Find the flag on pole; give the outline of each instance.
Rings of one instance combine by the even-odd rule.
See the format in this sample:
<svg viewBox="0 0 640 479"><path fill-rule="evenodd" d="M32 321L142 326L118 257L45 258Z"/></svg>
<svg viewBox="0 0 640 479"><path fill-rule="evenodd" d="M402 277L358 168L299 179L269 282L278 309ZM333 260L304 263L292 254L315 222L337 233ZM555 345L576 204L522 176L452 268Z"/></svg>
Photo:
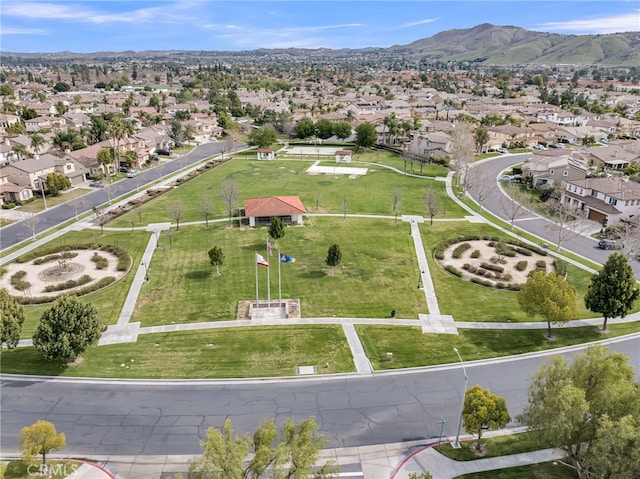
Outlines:
<svg viewBox="0 0 640 479"><path fill-rule="evenodd" d="M286 263L291 262L291 263L295 262L295 258L285 255L282 253L280 253L279 258L279 262L282 263Z"/></svg>
<svg viewBox="0 0 640 479"><path fill-rule="evenodd" d="M272 245L270 241L269 237L267 237L267 252L268 256L273 256L273 250Z"/></svg>
<svg viewBox="0 0 640 479"><path fill-rule="evenodd" d="M256 263L259 265L269 268L270 266L268 262L264 257L257 253L256 254Z"/></svg>

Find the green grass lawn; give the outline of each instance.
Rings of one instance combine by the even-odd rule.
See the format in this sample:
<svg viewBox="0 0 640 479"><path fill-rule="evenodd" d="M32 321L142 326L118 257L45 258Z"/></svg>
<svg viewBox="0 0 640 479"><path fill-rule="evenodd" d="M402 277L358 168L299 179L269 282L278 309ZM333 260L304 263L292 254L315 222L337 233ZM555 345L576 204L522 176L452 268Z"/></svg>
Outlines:
<svg viewBox="0 0 640 479"><path fill-rule="evenodd" d="M551 446L541 444L537 438L536 432L526 432L486 438L482 438L482 444L486 447L486 452L481 458L496 457L545 449ZM457 449L453 448L449 442L435 447L437 451L449 458L458 461L465 461L474 460L479 458L471 447L476 440L460 441L461 448Z"/></svg>
<svg viewBox="0 0 640 479"><path fill-rule="evenodd" d="M45 361L33 347L19 348L2 352L1 373L34 374L73 377L114 377L159 379L182 378L216 378L294 376L296 366L317 366L318 374L353 372L355 368L349 347L341 327L336 325L306 325L293 327L260 327L163 333L144 335L139 336L137 343L121 344L89 348L83 355L84 362L77 366L62 368L59 363Z"/></svg>
<svg viewBox="0 0 640 479"><path fill-rule="evenodd" d="M109 226L126 228L132 221L139 226L152 222L174 221L170 213L170 204L180 200L186 208L180 222L205 221L199 205L206 194L213 199L213 210L209 217L225 218L228 214L220 196L220 185L226 179L233 179L238 187L239 197L235 207L242 208L244 198L275 195L298 195L309 213L343 213L343 197L348 201L347 214L358 214L392 215L392 195L397 188L400 192L400 214L426 214L423 197L427 188L432 187L446 206L446 218L463 217L463 210L447 198L444 183L426 179L408 177L381 167L369 166L369 174L356 178L328 175L309 175L304 172L312 162L308 160L269 161L242 160L234 159L208 171L177 188L144 205L141 222L137 211L132 211L111 222Z"/></svg>
<svg viewBox="0 0 640 479"><path fill-rule="evenodd" d="M0 228L6 226L7 226L13 223L15 221L8 219L4 218L0 218Z"/></svg>
<svg viewBox="0 0 640 479"><path fill-rule="evenodd" d="M577 479L578 475L574 470L557 462L549 462L537 464L497 470L487 471L479 473L466 474L462 476L459 476L455 479Z"/></svg>
<svg viewBox="0 0 640 479"><path fill-rule="evenodd" d="M42 250L59 244L91 243L114 244L124 247L130 254L132 258L132 268L136 268L140 263L142 255L148 241L150 233L139 231L134 232L106 231L103 236L96 230L88 230L68 233L37 249ZM106 288L79 298L84 302L89 302L95 305L103 322L107 324L113 324L117 322L134 275L134 271L129 271L124 277ZM40 318L46 309L50 307L51 303L45 304L24 306L25 321L21 335L22 339L31 338L37 327Z"/></svg>
<svg viewBox="0 0 640 479"><path fill-rule="evenodd" d="M382 370L435 365L458 362L458 358L453 348L457 348L464 360L468 361L526 353L585 343L636 332L640 329L638 322L610 326L611 331L606 335L601 334L596 327L564 328L566 329L551 328L556 340L550 341L544 337L546 330L471 330L459 329L459 336L453 335L422 334L420 327L404 327L369 325L355 325L367 356L375 370ZM386 352L393 352L393 358L390 362L386 360Z"/></svg>
<svg viewBox="0 0 640 479"><path fill-rule="evenodd" d="M350 317L387 317L393 308L401 318L417 318L419 313L427 311L424 293L416 289L418 270L414 247L406 224L391 220L351 218L313 218L313 226L288 227L284 238L278 242L282 252L297 259L295 263L281 265L282 294L284 298L299 298L303 317L345 316ZM208 230L201 226L181 227L171 238L172 250L165 232L160 238L161 250L157 250L149 268L150 281L143 286L133 318L145 326L163 324L226 320L236 319L238 301L255 299L255 251L265 255L267 229L228 229L225 224L212 224ZM333 244L339 244L343 256L341 265L332 273L325 263L328 247ZM207 251L214 245L222 248L225 258L218 277L208 260ZM278 269L275 257L271 257L271 299L278 298ZM261 266L258 271L260 298L267 299L267 270Z"/></svg>
<svg viewBox="0 0 640 479"><path fill-rule="evenodd" d="M46 199L47 207L49 208L81 196L91 191L90 189L82 188L74 188L70 190L61 192L58 196L47 196ZM45 210L43 198L37 197L33 201L20 207L20 211L24 212L37 213Z"/></svg>

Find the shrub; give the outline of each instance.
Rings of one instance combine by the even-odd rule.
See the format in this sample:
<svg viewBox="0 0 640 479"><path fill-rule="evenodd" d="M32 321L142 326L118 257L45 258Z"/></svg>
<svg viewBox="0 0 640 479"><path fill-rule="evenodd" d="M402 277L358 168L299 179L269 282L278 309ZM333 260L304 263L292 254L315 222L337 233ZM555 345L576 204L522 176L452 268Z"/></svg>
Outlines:
<svg viewBox="0 0 640 479"><path fill-rule="evenodd" d="M497 289L505 289L505 284L501 282L497 282L495 286L496 286Z"/></svg>
<svg viewBox="0 0 640 479"><path fill-rule="evenodd" d="M125 249L114 245L90 244L72 244L68 245L61 245L46 249L27 253L14 260L18 263L23 263L28 262L40 257L57 253L64 251L93 249L110 252L118 257L118 271L127 271L131 264L131 258Z"/></svg>
<svg viewBox="0 0 640 479"><path fill-rule="evenodd" d="M91 256L91 261L93 261L96 265L96 269L100 270L105 269L108 265L108 259L100 255L96 252L95 251L92 257Z"/></svg>
<svg viewBox="0 0 640 479"><path fill-rule="evenodd" d="M513 250L520 254L524 255L525 256L531 256L534 254L529 249L513 246Z"/></svg>
<svg viewBox="0 0 640 479"><path fill-rule="evenodd" d="M481 254L479 250L477 250L477 249L473 251L470 256L472 257L470 258L479 258Z"/></svg>
<svg viewBox="0 0 640 479"><path fill-rule="evenodd" d="M508 289L511 291L519 291L522 287L522 285L520 284L515 283L511 283L507 285L507 289Z"/></svg>
<svg viewBox="0 0 640 479"><path fill-rule="evenodd" d="M16 290L20 291L24 291L30 288L32 284L27 281L23 281L23 278L27 275L27 271L18 271L12 275L10 279L11 284Z"/></svg>
<svg viewBox="0 0 640 479"><path fill-rule="evenodd" d="M565 276L567 273L567 263L563 261L558 259L554 259L553 264L556 274L560 275L561 276Z"/></svg>
<svg viewBox="0 0 640 479"><path fill-rule="evenodd" d="M82 296L91 293L107 286L115 281L116 277L108 276L110 277L105 277L83 288L74 291L75 296ZM16 297L16 299L19 303L24 305L29 304L40 304L52 302L58 297L56 296L41 296L37 297Z"/></svg>
<svg viewBox="0 0 640 479"><path fill-rule="evenodd" d="M445 270L455 275L455 276L462 277L462 274L458 269L451 265L446 265L445 268Z"/></svg>
<svg viewBox="0 0 640 479"><path fill-rule="evenodd" d="M528 261L525 260L517 262L515 266L516 270L520 271L520 272L524 271L527 267L528 263Z"/></svg>
<svg viewBox="0 0 640 479"><path fill-rule="evenodd" d="M502 258L498 256L492 256L490 260L492 263L496 263L505 264L508 262Z"/></svg>
<svg viewBox="0 0 640 479"><path fill-rule="evenodd" d="M67 251L60 254L54 254L42 257L39 257L33 260L33 265L40 265L49 262L62 259L70 259L75 257L79 254L77 252Z"/></svg>
<svg viewBox="0 0 640 479"><path fill-rule="evenodd" d="M496 265L484 262L482 262L480 266L485 269L488 270L497 272L501 273L504 272L504 268L501 266Z"/></svg>
<svg viewBox="0 0 640 479"><path fill-rule="evenodd" d="M546 270L546 266L547 266L546 262L543 260L538 260L535 265L536 269L541 270Z"/></svg>
<svg viewBox="0 0 640 479"><path fill-rule="evenodd" d="M477 278L475 278L475 277L471 279L471 282L477 284L488 287L492 287L493 285L494 284L490 281Z"/></svg>
<svg viewBox="0 0 640 479"><path fill-rule="evenodd" d="M86 284L92 281L91 277L87 275L84 275L76 280L71 279L64 282L65 283L61 283L54 285L48 285L43 291L48 292L61 291L71 289L81 285Z"/></svg>
<svg viewBox="0 0 640 479"><path fill-rule="evenodd" d="M452 257L456 259L460 258L464 252L471 248L470 244L465 242L457 246L454 250L452 254Z"/></svg>

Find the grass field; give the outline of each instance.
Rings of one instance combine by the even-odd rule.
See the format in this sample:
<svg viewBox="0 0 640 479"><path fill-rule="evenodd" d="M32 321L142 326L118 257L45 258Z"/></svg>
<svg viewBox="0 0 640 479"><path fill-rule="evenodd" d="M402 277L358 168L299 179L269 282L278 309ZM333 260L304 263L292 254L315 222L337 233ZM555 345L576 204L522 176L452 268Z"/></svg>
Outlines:
<svg viewBox="0 0 640 479"><path fill-rule="evenodd" d="M351 218L315 218L312 226L288 227L284 238L278 241L282 252L297 259L295 263L280 265L283 298L300 298L302 317L344 316L351 317L388 317L391 310L396 308L398 317L415 318L427 309L424 294L416 289L418 270L413 245L405 223L394 224L393 220ZM181 227L171 238L172 250L165 232L159 241L167 255L157 249L149 269L150 281L143 286L133 320L141 321L144 326L164 324L236 319L238 301L255 299L255 251L266 255L267 228L249 229L228 229L225 224L212 224L208 230L203 226ZM343 255L342 263L332 274L325 262L328 249L331 244L339 244ZM206 252L214 245L221 247L226 257L217 277ZM271 298L277 298L278 290L277 262L271 257L273 266L270 270ZM259 267L260 299L267 299L266 269Z"/></svg>
<svg viewBox="0 0 640 479"><path fill-rule="evenodd" d="M535 432L526 431L521 433L504 435L495 437L483 438L481 443L485 446L486 451L482 458L496 457L533 451L550 447L539 443ZM479 458L471 447L475 440L470 440L466 441L459 441L462 447L455 450L449 442L435 447L437 451L449 458L458 461L465 461L474 460Z"/></svg>
<svg viewBox="0 0 640 479"><path fill-rule="evenodd" d="M400 193L400 214L426 214L423 197L427 188L432 187L446 205L446 213L442 215L450 218L463 217L463 210L447 198L444 183L422 178L408 177L387 169L370 166L367 175L355 178L327 175L309 175L305 173L312 161L306 160L270 161L233 160L210 170L143 206L142 224L137 211L130 212L109 224L114 227L127 227L133 222L138 226L152 222L174 221L170 213L170 204L180 201L184 204L184 212L180 222L205 221L200 206L203 197L207 195L213 200L213 210L209 217L225 218L227 214L226 208L220 197L220 186L225 179L235 180L239 192L236 207L241 209L244 198L277 195L298 195L309 213L343 213L343 199L348 200L347 214L392 215L392 196L396 188Z"/></svg>
<svg viewBox="0 0 640 479"><path fill-rule="evenodd" d="M33 347L19 348L3 352L0 370L5 374L16 373L74 377L113 377L158 379L181 378L216 378L294 376L296 366L317 366L318 373L323 374L355 371L352 357L341 327L332 325L307 326L230 329L184 332L160 333L140 336L135 344L121 344L89 348L83 355L84 362L77 366L62 368L60 363L45 361Z"/></svg>
<svg viewBox="0 0 640 479"><path fill-rule="evenodd" d="M47 460L46 464L50 468L51 474L41 476L38 472L41 465L41 460L36 460L29 462L18 460L13 460L6 465L2 479L31 479L35 477L47 477L47 479L63 479L70 475L83 464L81 462L73 461Z"/></svg>
<svg viewBox="0 0 640 479"><path fill-rule="evenodd" d="M58 196L47 196L46 199L47 207L50 208L57 205L79 197L91 191L90 189L82 188L75 188L70 190L61 192ZM20 207L19 211L25 212L36 213L45 210L44 202L42 198L36 196L35 200L25 205Z"/></svg>
<svg viewBox="0 0 640 479"><path fill-rule="evenodd" d="M563 329L553 328L554 341L550 341L545 338L546 330L459 330L459 335L422 334L421 327L403 327L372 325L355 325L366 354L375 370L382 370L436 365L457 362L458 358L453 348L457 348L465 361L469 361L520 354L585 343L637 332L640 326L637 322L610 326L611 331L606 335L602 335L596 327L567 328ZM390 362L386 360L386 352L393 352L393 358Z"/></svg>

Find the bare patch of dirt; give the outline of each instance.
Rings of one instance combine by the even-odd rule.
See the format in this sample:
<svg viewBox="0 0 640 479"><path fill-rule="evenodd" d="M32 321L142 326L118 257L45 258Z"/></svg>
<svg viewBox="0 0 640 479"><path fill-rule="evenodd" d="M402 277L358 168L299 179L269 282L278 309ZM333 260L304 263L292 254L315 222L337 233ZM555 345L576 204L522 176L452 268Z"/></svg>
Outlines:
<svg viewBox="0 0 640 479"><path fill-rule="evenodd" d="M84 363L84 358L80 357L76 357L76 358L72 360L67 362L67 366L72 367L78 366Z"/></svg>

